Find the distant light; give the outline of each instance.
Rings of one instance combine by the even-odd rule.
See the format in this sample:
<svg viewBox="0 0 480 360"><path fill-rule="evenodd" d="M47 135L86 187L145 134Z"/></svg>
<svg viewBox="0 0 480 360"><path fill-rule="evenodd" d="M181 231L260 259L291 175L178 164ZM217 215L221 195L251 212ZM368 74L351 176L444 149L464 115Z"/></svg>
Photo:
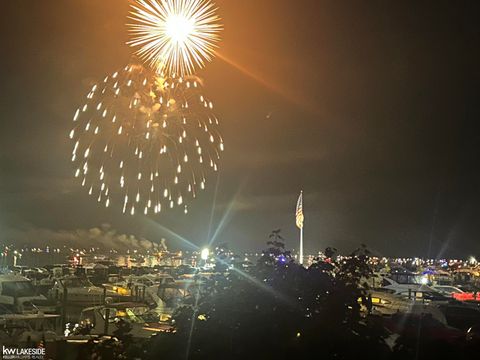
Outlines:
<svg viewBox="0 0 480 360"><path fill-rule="evenodd" d="M209 256L209 252L210 253L208 248L204 248L203 250L202 248L201 255L201 259L203 260L207 260Z"/></svg>
<svg viewBox="0 0 480 360"><path fill-rule="evenodd" d="M428 284L428 277L425 276L421 278L421 284L425 285Z"/></svg>
<svg viewBox="0 0 480 360"><path fill-rule="evenodd" d="M471 256L469 260L470 264L475 265L477 262L476 258L473 256Z"/></svg>

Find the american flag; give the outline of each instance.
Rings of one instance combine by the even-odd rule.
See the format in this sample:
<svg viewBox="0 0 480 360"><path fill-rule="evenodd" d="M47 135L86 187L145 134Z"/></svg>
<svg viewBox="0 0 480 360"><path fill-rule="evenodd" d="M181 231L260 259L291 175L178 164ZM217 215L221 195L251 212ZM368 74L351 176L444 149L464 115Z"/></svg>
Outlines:
<svg viewBox="0 0 480 360"><path fill-rule="evenodd" d="M303 212L303 192L301 192L298 199L296 209L296 224L299 229L303 228L304 217Z"/></svg>

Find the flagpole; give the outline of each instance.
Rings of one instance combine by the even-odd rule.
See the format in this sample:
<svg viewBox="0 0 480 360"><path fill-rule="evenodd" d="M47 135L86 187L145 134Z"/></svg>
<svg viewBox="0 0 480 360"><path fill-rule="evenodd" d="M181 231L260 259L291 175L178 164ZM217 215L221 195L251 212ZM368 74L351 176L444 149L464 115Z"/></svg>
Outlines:
<svg viewBox="0 0 480 360"><path fill-rule="evenodd" d="M299 258L300 256L299 262L302 266L303 264L303 225L300 229L300 249Z"/></svg>
<svg viewBox="0 0 480 360"><path fill-rule="evenodd" d="M303 219L303 190L301 190L301 194L300 195L302 199L302 223L300 229L300 255L299 253L300 258L299 262L302 266L303 264L303 259L304 261L303 252L303 228L304 224Z"/></svg>

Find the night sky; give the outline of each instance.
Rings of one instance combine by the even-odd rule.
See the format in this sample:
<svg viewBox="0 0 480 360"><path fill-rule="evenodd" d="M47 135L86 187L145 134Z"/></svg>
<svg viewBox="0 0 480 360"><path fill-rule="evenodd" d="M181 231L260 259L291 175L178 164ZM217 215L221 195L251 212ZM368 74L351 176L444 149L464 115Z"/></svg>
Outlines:
<svg viewBox="0 0 480 360"><path fill-rule="evenodd" d="M70 157L72 145L68 139L72 116L93 83L127 64L133 51L125 43L129 37L125 26L128 0L17 0L2 2L0 27L2 35L0 119L0 243L41 245L66 243L95 246L101 244L107 224L120 233L159 242L163 236L171 248L183 248L186 243L166 229L201 247L212 237L215 243L227 242L233 250L262 250L271 230L281 228L289 248L297 247L298 232L294 222L295 205L300 190L304 189L305 243L307 252L316 252L330 245L347 252L363 243L380 256L457 256L480 255L480 118L480 26L478 1L422 1L216 0L224 26L218 57L198 74L205 80L206 94L214 101L226 147L218 175L207 180L207 189L191 206L187 216L180 209L152 217L122 215L120 208L101 208L74 179Z"/></svg>

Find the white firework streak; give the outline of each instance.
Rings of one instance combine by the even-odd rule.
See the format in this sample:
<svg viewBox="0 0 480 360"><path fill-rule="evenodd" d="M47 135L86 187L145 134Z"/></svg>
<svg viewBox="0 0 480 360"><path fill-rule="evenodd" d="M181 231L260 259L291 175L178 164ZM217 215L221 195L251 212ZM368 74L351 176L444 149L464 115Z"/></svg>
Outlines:
<svg viewBox="0 0 480 360"><path fill-rule="evenodd" d="M132 7L129 18L133 20L134 24L128 24L133 39L127 43L131 46L138 47L135 54L151 65L158 73L163 72L169 76L186 76L194 73L197 68L203 68L206 62L212 61L219 39L219 33L222 29L216 6L209 0L136 0Z"/></svg>

